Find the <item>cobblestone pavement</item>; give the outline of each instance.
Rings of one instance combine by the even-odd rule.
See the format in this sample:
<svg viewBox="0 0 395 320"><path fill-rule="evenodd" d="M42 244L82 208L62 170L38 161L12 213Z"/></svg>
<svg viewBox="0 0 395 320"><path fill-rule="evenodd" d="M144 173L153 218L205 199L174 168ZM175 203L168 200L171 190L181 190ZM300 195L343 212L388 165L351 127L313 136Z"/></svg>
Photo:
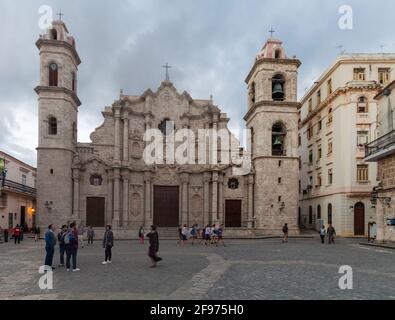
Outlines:
<svg viewBox="0 0 395 320"><path fill-rule="evenodd" d="M278 239L262 240L229 240L226 247L185 246L180 248L174 241L162 241L160 255L164 260L157 269L148 269L147 245L141 246L135 241L116 242L113 251L113 263L109 265L102 265L103 251L98 240L93 246L80 249L78 253L78 265L82 271L78 273L69 273L63 268L57 268L54 272L54 290L40 290L38 286L40 275L37 270L44 260L43 242L35 243L29 238L19 246L10 243L0 245L0 299L161 299L165 300L180 299L217 299L221 300L244 299L395 299L395 251L358 245L359 240L339 239L334 246L321 245L317 239L291 239L289 243L283 244ZM340 278L339 269L341 265L350 265L353 269L353 290L340 290L338 284ZM58 262L58 250L53 261Z"/></svg>

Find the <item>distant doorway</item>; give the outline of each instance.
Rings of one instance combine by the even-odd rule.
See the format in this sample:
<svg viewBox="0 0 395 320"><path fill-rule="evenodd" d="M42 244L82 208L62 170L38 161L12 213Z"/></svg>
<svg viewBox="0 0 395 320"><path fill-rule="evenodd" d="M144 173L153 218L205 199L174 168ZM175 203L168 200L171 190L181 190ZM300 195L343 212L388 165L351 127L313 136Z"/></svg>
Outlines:
<svg viewBox="0 0 395 320"><path fill-rule="evenodd" d="M101 227L101 228L105 226L105 198L101 197L87 197L87 205L86 209L87 217L87 226L97 227Z"/></svg>
<svg viewBox="0 0 395 320"><path fill-rule="evenodd" d="M20 214L20 226L23 228L25 226L26 220L26 207L22 206L21 205Z"/></svg>
<svg viewBox="0 0 395 320"><path fill-rule="evenodd" d="M363 203L359 202L354 207L354 235L358 236L362 236L365 235L365 207Z"/></svg>
<svg viewBox="0 0 395 320"><path fill-rule="evenodd" d="M154 186L154 225L158 227L168 228L175 227L179 226L179 220L180 215L179 208L179 186Z"/></svg>
<svg viewBox="0 0 395 320"><path fill-rule="evenodd" d="M225 205L225 225L226 227L235 228L241 228L242 226L242 201L240 200L226 200Z"/></svg>

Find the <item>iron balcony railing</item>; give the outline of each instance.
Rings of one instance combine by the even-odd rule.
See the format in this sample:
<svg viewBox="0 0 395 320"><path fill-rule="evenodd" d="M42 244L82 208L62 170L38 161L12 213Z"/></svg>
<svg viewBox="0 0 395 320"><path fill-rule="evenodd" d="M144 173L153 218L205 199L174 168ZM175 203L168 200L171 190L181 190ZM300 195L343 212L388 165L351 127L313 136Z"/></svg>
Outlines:
<svg viewBox="0 0 395 320"><path fill-rule="evenodd" d="M372 157L381 152L385 152L385 150L395 146L395 130L394 130L366 145L366 158Z"/></svg>
<svg viewBox="0 0 395 320"><path fill-rule="evenodd" d="M5 179L4 183L2 177L0 177L0 189L4 191L12 191L21 193L34 197L36 197L37 192L35 188L29 187L25 185L9 180Z"/></svg>

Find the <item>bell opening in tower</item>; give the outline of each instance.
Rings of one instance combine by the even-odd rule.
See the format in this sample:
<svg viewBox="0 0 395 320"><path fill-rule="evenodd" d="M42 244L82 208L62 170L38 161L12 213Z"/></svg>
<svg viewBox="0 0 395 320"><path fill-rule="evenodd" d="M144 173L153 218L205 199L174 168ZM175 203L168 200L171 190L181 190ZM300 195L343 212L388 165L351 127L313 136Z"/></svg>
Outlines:
<svg viewBox="0 0 395 320"><path fill-rule="evenodd" d="M284 89L284 85L285 81L283 76L280 74L278 74L274 76L272 80L272 99L275 101L284 101L285 97Z"/></svg>

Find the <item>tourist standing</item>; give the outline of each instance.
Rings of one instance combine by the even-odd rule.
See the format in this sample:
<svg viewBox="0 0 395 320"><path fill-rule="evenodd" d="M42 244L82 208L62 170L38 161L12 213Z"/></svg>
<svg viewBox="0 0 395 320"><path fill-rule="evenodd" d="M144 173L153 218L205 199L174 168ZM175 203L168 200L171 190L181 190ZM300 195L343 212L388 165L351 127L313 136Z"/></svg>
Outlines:
<svg viewBox="0 0 395 320"><path fill-rule="evenodd" d="M208 224L205 229L205 245L207 245L207 241L210 245L211 240L211 236L212 232L211 228Z"/></svg>
<svg viewBox="0 0 395 320"><path fill-rule="evenodd" d="M282 242L284 243L288 242L288 233L289 231L287 223L285 223L282 229L283 234L283 238Z"/></svg>
<svg viewBox="0 0 395 320"><path fill-rule="evenodd" d="M14 229L13 236L14 236L14 240L15 244L20 244L21 236L21 229L18 223L17 225Z"/></svg>
<svg viewBox="0 0 395 320"><path fill-rule="evenodd" d="M325 225L322 225L319 232L321 240L322 245L323 244L325 243L325 239L326 233Z"/></svg>
<svg viewBox="0 0 395 320"><path fill-rule="evenodd" d="M226 246L223 239L223 224L221 224L217 230L217 234L218 238L217 245L218 247L218 245L222 240L223 246Z"/></svg>
<svg viewBox="0 0 395 320"><path fill-rule="evenodd" d="M149 239L150 246L149 247L148 256L151 258L152 262L151 268L155 268L157 266L157 262L161 261L163 259L157 256L157 252L159 251L159 236L156 230L156 227L152 225L150 233L146 234Z"/></svg>
<svg viewBox="0 0 395 320"><path fill-rule="evenodd" d="M103 265L112 263L112 250L114 238L112 230L111 231L112 227L109 225L106 226L106 231L104 235L103 243L103 247L105 250L105 259L102 263Z"/></svg>
<svg viewBox="0 0 395 320"><path fill-rule="evenodd" d="M95 233L92 227L93 226L89 226L87 232L88 245L93 244L94 236L95 238Z"/></svg>
<svg viewBox="0 0 395 320"><path fill-rule="evenodd" d="M83 224L81 223L78 228L78 239L82 248L84 248L84 238L85 228Z"/></svg>
<svg viewBox="0 0 395 320"><path fill-rule="evenodd" d="M77 267L77 263L78 241L78 232L75 221L74 222L70 224L70 227L65 237L66 253L66 265L67 271L70 271L71 266L70 264L70 260L72 260L72 267L73 267L72 271L77 272L81 270Z"/></svg>
<svg viewBox="0 0 395 320"><path fill-rule="evenodd" d="M329 224L327 231L328 237L328 243L330 244L334 244L334 240L336 233L336 231L332 224Z"/></svg>
<svg viewBox="0 0 395 320"><path fill-rule="evenodd" d="M197 238L197 224L195 224L191 227L190 232L190 233L192 241L192 247L194 244L194 242Z"/></svg>
<svg viewBox="0 0 395 320"><path fill-rule="evenodd" d="M145 233L144 228L142 225L139 229L138 234L139 239L139 243L143 245L144 243L144 235Z"/></svg>
<svg viewBox="0 0 395 320"><path fill-rule="evenodd" d="M48 230L45 234L45 247L46 253L45 262L45 266L47 266L53 269L56 269L52 266L53 262L54 250L56 243L56 238L54 232L55 226L52 224L48 226Z"/></svg>
<svg viewBox="0 0 395 320"><path fill-rule="evenodd" d="M188 235L189 231L186 224L185 223L182 229L182 245L183 245L187 242L188 238Z"/></svg>
<svg viewBox="0 0 395 320"><path fill-rule="evenodd" d="M60 262L59 267L64 267L65 263L64 262L65 252L66 254L65 236L67 235L67 225L63 225L58 235L59 250L60 256Z"/></svg>

